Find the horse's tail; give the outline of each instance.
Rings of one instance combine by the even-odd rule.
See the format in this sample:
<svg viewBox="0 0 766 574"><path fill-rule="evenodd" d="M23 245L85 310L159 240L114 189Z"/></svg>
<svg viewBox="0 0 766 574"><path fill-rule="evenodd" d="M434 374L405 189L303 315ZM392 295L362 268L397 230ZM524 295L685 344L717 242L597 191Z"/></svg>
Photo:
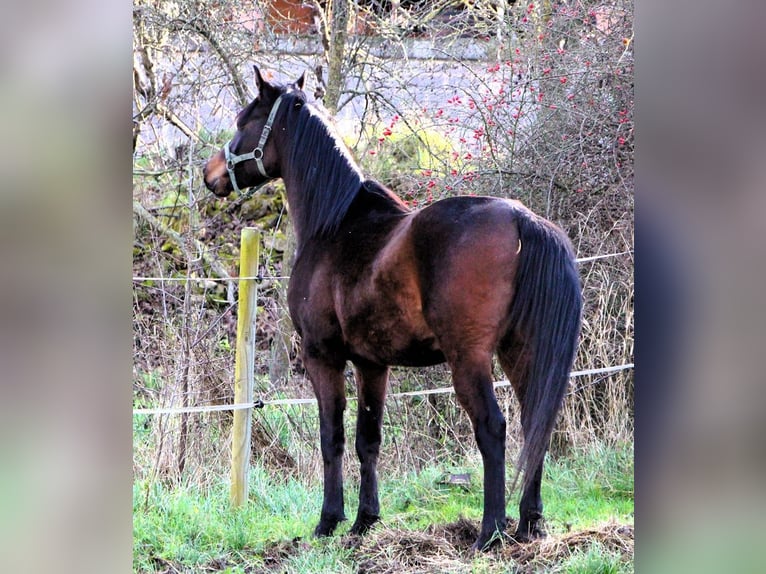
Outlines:
<svg viewBox="0 0 766 574"><path fill-rule="evenodd" d="M522 375L521 418L525 439L518 465L519 471L523 470L525 487L533 478L535 470L543 461L566 390L577 347L580 329L582 303L580 281L572 246L563 231L553 224L524 209L516 212L520 241L520 259L516 277L515 293L510 310L510 334L517 334L523 341L529 357ZM518 471L513 481L514 488L519 478Z"/></svg>

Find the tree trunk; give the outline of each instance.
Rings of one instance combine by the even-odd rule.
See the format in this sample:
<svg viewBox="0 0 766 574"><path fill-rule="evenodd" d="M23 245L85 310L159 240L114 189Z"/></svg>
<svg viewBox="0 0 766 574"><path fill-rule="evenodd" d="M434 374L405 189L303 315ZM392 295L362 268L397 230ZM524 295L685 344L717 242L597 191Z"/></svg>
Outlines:
<svg viewBox="0 0 766 574"><path fill-rule="evenodd" d="M347 29L349 17L349 0L332 0L330 23L330 38L329 51L327 55L328 65L328 73L327 88L324 101L326 107L332 115L337 112L341 93L343 88L345 78L343 68L345 48L348 33Z"/></svg>

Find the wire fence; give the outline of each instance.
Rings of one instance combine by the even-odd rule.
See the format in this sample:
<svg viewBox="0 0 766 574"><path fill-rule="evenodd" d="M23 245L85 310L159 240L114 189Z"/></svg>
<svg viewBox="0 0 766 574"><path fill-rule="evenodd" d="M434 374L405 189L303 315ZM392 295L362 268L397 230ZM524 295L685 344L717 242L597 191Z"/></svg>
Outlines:
<svg viewBox="0 0 766 574"><path fill-rule="evenodd" d="M316 398L296 398L288 399L257 400L253 402L218 405L205 405L182 407L173 407L145 408L133 409L133 415L170 415L188 413L204 413L241 410L269 406L307 405L316 403ZM290 276L268 276L259 275L240 277L150 277L136 276L132 278L134 282L153 281L202 281L289 280ZM574 378L595 375L610 374L634 368L634 363L627 363L619 365L601 368L574 371L570 372L570 378ZM454 387L441 387L437 388L388 394L388 398L398 398L439 394L449 394L454 393ZM624 251L575 259L579 263L591 262L620 256L633 254L633 249ZM495 389L511 385L509 380L501 380L494 383ZM347 401L354 401L358 399L354 396L348 396Z"/></svg>
<svg viewBox="0 0 766 574"><path fill-rule="evenodd" d="M316 404L316 398L299 398L293 399L258 400L253 402L224 405L211 405L203 406L133 409L133 415L164 415L188 413L199 413L227 411L255 408L262 408L266 406L282 406ZM628 363L624 365L570 372L570 378L603 374L608 374L634 368L634 363ZM441 387L439 388L395 393L388 395L388 398L397 398L432 395L437 394L454 394L454 387ZM509 380L501 380L494 383L495 389L511 385ZM352 396L347 396L346 401L355 401L358 397Z"/></svg>
<svg viewBox="0 0 766 574"><path fill-rule="evenodd" d="M289 280L291 276L272 276L259 275L247 277L237 277L233 276L229 277L163 277L157 276L153 277L143 276L136 276L132 277L132 282L157 281L179 282L186 281L223 281L221 282L252 280L260 281L267 280ZM595 261L624 255L633 254L633 250L626 250L626 251L594 256L575 259L576 263L582 263Z"/></svg>

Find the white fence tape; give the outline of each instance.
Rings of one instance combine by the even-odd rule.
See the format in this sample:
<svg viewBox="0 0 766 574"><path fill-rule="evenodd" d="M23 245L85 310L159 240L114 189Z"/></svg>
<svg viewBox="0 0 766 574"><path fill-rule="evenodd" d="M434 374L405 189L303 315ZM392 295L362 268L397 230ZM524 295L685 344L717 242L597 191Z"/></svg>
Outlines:
<svg viewBox="0 0 766 574"><path fill-rule="evenodd" d="M186 413L197 413L235 410L266 406L289 405L299 405L316 403L316 399L307 398L305 399L279 399L227 405L216 405L173 408L150 408L133 410L133 415L162 415ZM570 378L611 373L629 369L634 367L633 362L617 366L571 372ZM387 396L393 398L416 396L423 396L435 394L454 393L454 387L443 387L429 390L394 393ZM510 386L510 382L505 379L494 383L495 388ZM354 401L357 397L346 397L350 401Z"/></svg>
<svg viewBox="0 0 766 574"><path fill-rule="evenodd" d="M156 281L161 282L188 281L221 281L226 282L230 281L251 280L288 280L290 276L266 276L244 277L175 277L150 277L136 276L132 278L133 282ZM633 253L632 249L627 251L575 259L577 263L581 263L594 261Z"/></svg>

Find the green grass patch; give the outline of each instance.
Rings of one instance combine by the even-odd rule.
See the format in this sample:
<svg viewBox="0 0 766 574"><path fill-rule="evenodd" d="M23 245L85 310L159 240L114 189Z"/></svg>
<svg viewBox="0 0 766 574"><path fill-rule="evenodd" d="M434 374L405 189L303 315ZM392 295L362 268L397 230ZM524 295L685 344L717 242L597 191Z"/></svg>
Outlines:
<svg viewBox="0 0 766 574"><path fill-rule="evenodd" d="M633 479L634 469L632 444L616 448L607 448L601 445L593 445L573 456L556 460L547 460L542 488L542 496L551 532L563 532L572 528L576 529L585 528L609 520L632 524L634 513L634 500Z"/></svg>
<svg viewBox="0 0 766 574"><path fill-rule="evenodd" d="M168 563L179 569L241 572L250 569L284 572L357 572L359 556L340 536L315 541L311 535L319 514L322 498L321 481L317 476L300 479L257 466L251 469L249 503L243 508L232 510L229 504L229 488L226 478L206 489L192 484L170 486L158 481L139 480L134 485L134 572L166 571ZM547 462L543 493L549 532L553 535L590 528L606 522L633 523L633 475L632 448L594 447L573 456ZM424 533L428 526L451 524L461 517L478 522L482 511L482 478L479 465L463 468L428 468L420 472L381 476L380 489L383 520L381 528ZM579 548L556 565L555 571L621 573L632 567L621 555L598 545L597 541L586 548ZM358 491L352 480L346 480L346 511L350 520L339 527L338 535L346 534L356 512ZM448 485L444 479L449 472L472 473L470 485ZM491 557L477 557L467 571L482 571L489 560L488 571L498 571ZM517 495L508 502L509 516L517 516Z"/></svg>
<svg viewBox="0 0 766 574"><path fill-rule="evenodd" d="M418 473L409 473L393 479L382 482L380 486L381 510L385 523L392 526L414 529L422 529L432 524L452 522L462 516L471 519L481 519L483 499L481 476L474 471L470 484L457 486L445 484L446 471L440 468L430 467ZM465 472L465 469L449 469L450 472Z"/></svg>
<svg viewBox="0 0 766 574"><path fill-rule="evenodd" d="M190 566L198 566L229 555L244 553L257 562L265 546L279 541L308 536L306 527L318 512L317 490L312 491L297 480L271 478L264 468L255 467L250 472L250 502L243 508L231 510L229 503L229 485L223 482L205 492L194 486L181 486L169 488L157 482L150 484L143 482L134 485L134 567L141 571L152 571L153 560L157 558ZM148 505L144 502L149 487Z"/></svg>
<svg viewBox="0 0 766 574"><path fill-rule="evenodd" d="M576 550L571 557L565 560L552 570L554 572L561 572L565 574L626 574L634 571L632 563L625 563L618 552L611 551L607 549L599 542L594 542L585 550Z"/></svg>

